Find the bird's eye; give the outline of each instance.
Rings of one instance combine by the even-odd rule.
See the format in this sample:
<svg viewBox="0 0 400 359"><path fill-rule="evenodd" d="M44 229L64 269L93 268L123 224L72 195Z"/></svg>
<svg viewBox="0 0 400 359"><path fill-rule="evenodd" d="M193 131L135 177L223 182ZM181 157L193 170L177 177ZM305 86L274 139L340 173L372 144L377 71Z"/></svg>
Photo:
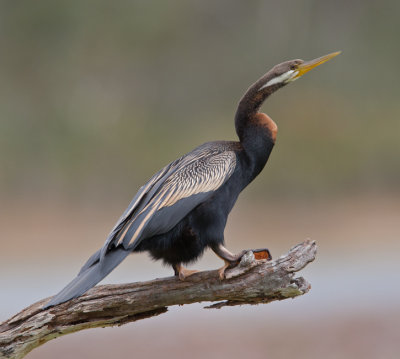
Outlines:
<svg viewBox="0 0 400 359"><path fill-rule="evenodd" d="M294 64L290 66L291 71L292 70L296 70L297 69L297 65L295 64Z"/></svg>

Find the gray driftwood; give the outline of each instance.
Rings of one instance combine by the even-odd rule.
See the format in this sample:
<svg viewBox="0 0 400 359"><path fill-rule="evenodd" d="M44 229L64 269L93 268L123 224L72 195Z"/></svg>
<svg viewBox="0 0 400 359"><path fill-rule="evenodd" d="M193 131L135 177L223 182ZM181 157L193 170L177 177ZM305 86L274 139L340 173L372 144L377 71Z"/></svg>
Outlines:
<svg viewBox="0 0 400 359"><path fill-rule="evenodd" d="M168 306L188 304L198 302L217 302L206 308L220 308L225 306L266 303L276 300L291 298L307 293L311 286L303 277L295 277L295 273L315 259L316 245L314 241L307 240L294 247L286 254L272 261L255 260L252 252L248 252L237 267L226 271L226 279L220 280L217 271L208 271L196 273L183 282L174 277L153 280L147 282L116 285L103 285L95 287L81 297L45 310L41 309L43 304L47 302L49 298L44 299L28 307L8 320L0 324L0 358L21 358L36 347L59 336L90 328L120 325L165 313Z"/></svg>

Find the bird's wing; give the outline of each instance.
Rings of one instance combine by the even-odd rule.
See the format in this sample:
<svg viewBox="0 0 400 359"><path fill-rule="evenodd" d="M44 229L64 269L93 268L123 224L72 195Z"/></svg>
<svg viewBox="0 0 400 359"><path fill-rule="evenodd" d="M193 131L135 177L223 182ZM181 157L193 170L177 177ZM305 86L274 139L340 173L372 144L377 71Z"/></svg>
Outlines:
<svg viewBox="0 0 400 359"><path fill-rule="evenodd" d="M133 250L143 238L165 233L171 229L193 209L208 198L216 190L223 185L232 174L236 166L236 155L234 151L225 147L207 143L168 165L152 177L138 192L109 235L101 251L102 259L109 248L120 245Z"/></svg>

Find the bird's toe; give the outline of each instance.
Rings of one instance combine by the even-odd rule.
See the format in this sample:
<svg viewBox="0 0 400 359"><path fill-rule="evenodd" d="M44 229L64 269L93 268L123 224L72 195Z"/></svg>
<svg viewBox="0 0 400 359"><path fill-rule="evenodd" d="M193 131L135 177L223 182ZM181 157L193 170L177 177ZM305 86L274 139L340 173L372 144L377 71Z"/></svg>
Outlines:
<svg viewBox="0 0 400 359"><path fill-rule="evenodd" d="M188 277L200 271L196 270L193 270L187 269L181 266L180 265L178 272L178 276L181 281L183 281Z"/></svg>

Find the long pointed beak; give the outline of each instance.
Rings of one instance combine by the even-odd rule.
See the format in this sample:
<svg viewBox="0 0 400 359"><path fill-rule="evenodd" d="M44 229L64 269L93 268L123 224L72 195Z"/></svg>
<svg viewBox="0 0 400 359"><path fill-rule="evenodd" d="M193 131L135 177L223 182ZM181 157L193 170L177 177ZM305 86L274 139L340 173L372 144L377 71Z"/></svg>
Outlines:
<svg viewBox="0 0 400 359"><path fill-rule="evenodd" d="M341 53L341 51L337 51L337 52L332 53L318 58L310 61L307 61L299 65L298 66L296 70L298 72L293 79L293 80L298 78L314 68L328 61Z"/></svg>

